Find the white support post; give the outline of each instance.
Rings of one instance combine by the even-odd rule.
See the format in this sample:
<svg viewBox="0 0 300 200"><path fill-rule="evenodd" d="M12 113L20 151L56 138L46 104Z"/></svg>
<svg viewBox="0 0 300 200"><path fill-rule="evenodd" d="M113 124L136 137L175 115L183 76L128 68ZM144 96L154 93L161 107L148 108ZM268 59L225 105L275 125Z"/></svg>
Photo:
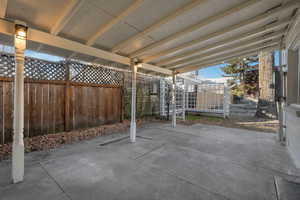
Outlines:
<svg viewBox="0 0 300 200"><path fill-rule="evenodd" d="M189 81L188 84L185 84L185 89L186 99L185 103L186 103L185 109L188 110L189 108L189 90L188 92L190 83Z"/></svg>
<svg viewBox="0 0 300 200"><path fill-rule="evenodd" d="M172 127L175 128L176 126L176 75L173 71L172 78Z"/></svg>
<svg viewBox="0 0 300 200"><path fill-rule="evenodd" d="M161 116L165 117L166 115L166 110L165 95L165 88L166 86L165 79L162 79L161 77L160 82L160 116Z"/></svg>
<svg viewBox="0 0 300 200"><path fill-rule="evenodd" d="M23 139L24 119L24 59L24 51L26 48L26 41L27 29L24 25L20 25L16 24L15 27L15 35L14 39L15 51L15 71L14 94L14 100L13 135L12 158L12 175L13 183L17 183L23 181L24 175L24 143Z"/></svg>
<svg viewBox="0 0 300 200"><path fill-rule="evenodd" d="M280 54L280 61L281 75L282 81L281 79L282 88L281 106L281 120L279 121L280 123L280 141L282 145L287 145L288 143L287 137L286 134L286 111L287 85L287 73L288 69L287 64L286 51L285 51L281 49Z"/></svg>
<svg viewBox="0 0 300 200"><path fill-rule="evenodd" d="M185 114L186 108L186 81L187 80L183 79L183 92L182 96L183 100L182 101L182 120L186 121L185 120L185 116L186 112Z"/></svg>
<svg viewBox="0 0 300 200"><path fill-rule="evenodd" d="M132 72L132 92L131 109L131 118L130 135L130 139L133 144L136 140L136 85L137 67L138 67L136 63L135 62L131 62Z"/></svg>

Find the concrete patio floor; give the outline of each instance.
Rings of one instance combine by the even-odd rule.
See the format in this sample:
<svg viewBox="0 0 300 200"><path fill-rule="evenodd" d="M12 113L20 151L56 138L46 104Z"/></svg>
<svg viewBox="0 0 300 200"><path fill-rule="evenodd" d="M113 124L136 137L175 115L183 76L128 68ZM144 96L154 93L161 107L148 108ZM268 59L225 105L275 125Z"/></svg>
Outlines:
<svg viewBox="0 0 300 200"><path fill-rule="evenodd" d="M138 130L138 135L150 137L153 139L137 138L136 144L131 144L128 139L103 146L98 145L102 142L114 137L120 137L120 134L102 137L59 148L51 151L26 154L25 182L14 185L10 183L10 161L0 162L0 200L30 200L34 199L49 200L58 200L129 199L150 199L168 199L172 200L193 199L201 200L212 199L220 200L225 199L242 200L276 199L276 193L274 181L274 175L292 180L299 180L300 173L289 156L286 148L281 146L277 143L275 134L197 124L190 126L178 125L176 129L172 129L169 124L152 124Z"/></svg>

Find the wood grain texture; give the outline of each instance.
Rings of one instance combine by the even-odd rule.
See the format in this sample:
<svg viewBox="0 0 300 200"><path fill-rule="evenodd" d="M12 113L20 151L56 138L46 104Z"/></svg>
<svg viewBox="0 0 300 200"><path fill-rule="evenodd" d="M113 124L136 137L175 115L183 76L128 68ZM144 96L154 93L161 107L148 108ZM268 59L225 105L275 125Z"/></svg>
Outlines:
<svg viewBox="0 0 300 200"><path fill-rule="evenodd" d="M54 133L76 129L93 127L105 124L120 122L122 118L122 94L122 88L118 87L102 87L89 86L75 85L51 84L48 82L35 82L29 81L24 84L24 137L30 137ZM0 81L0 145L12 141L13 129L13 82L9 81Z"/></svg>

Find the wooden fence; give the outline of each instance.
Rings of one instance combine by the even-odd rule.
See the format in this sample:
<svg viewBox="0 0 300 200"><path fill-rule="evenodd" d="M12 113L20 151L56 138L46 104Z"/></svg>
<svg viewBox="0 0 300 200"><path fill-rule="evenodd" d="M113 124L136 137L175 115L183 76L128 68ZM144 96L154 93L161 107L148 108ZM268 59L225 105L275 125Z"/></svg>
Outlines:
<svg viewBox="0 0 300 200"><path fill-rule="evenodd" d="M25 64L24 106L24 136L29 137L72 130L75 129L91 127L106 124L119 122L122 118L123 108L122 110L123 102L123 81L122 72L117 72L113 70L73 62L66 65L65 63L54 63L33 59L26 59ZM13 133L13 73L14 75L13 56L0 55L0 144L11 142Z"/></svg>

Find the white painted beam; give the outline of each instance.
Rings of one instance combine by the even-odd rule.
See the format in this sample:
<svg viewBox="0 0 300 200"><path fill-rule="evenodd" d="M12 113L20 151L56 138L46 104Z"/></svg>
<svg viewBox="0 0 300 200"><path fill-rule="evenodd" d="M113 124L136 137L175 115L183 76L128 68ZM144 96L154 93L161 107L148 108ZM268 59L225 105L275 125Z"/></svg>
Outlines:
<svg viewBox="0 0 300 200"><path fill-rule="evenodd" d="M183 30L169 36L159 41L149 45L130 54L130 57L135 57L140 56L144 54L148 51L155 48L172 41L184 36L185 35L197 30L212 23L221 19L225 17L233 14L240 11L241 10L253 5L261 1L262 0L250 0L233 7L218 14L207 18L202 20L195 24Z"/></svg>
<svg viewBox="0 0 300 200"><path fill-rule="evenodd" d="M219 59L212 59L205 61L200 62L193 65L190 65L186 66L176 69L176 72L179 73L184 73L201 69L201 68L210 66L218 64L220 64L223 62L227 62L234 59L238 58L247 57L251 56L256 55L261 51L263 50L266 51L272 51L279 48L279 47L278 43L274 43L269 45L263 46L256 48L243 51L240 51L228 54L221 55L217 58Z"/></svg>
<svg viewBox="0 0 300 200"><path fill-rule="evenodd" d="M297 46L296 44L299 42L300 38L300 12L299 9L294 17L293 22L289 28L288 31L286 39L286 47L287 49L292 48L290 49L296 50Z"/></svg>
<svg viewBox="0 0 300 200"><path fill-rule="evenodd" d="M52 46L63 49L91 56L108 60L126 65L130 65L130 58L122 56L109 52L96 48L92 47L73 41L41 31L30 28L28 30L28 40L47 45ZM14 24L10 22L0 19L0 33L7 35L13 36L14 32ZM143 64L141 68L144 68L151 71L162 73L167 75L171 75L171 71L163 68L148 64Z"/></svg>
<svg viewBox="0 0 300 200"><path fill-rule="evenodd" d="M189 67L190 66L194 66L200 64L206 63L210 61L215 58L219 58L228 57L238 54L244 53L244 52L248 53L247 52L263 48L278 44L278 41L271 41L269 42L268 42L260 44L257 45L257 44L243 48L238 50L234 50L229 52L223 53L214 54L205 59L199 60L195 62L187 64L183 66L177 67L176 69Z"/></svg>
<svg viewBox="0 0 300 200"><path fill-rule="evenodd" d="M146 69L146 70L158 72L164 74L172 76L170 75L172 75L172 71L168 69L164 68L158 67L157 66L146 63L141 63L141 66L138 68Z"/></svg>
<svg viewBox="0 0 300 200"><path fill-rule="evenodd" d="M165 24L173 20L177 17L181 15L194 8L200 4L205 2L208 0L192 0L192 2L180 8L163 18L153 24L147 28L143 31L122 42L118 44L114 47L112 48L112 52L116 52L124 48L128 45L136 40L157 29L164 24Z"/></svg>
<svg viewBox="0 0 300 200"><path fill-rule="evenodd" d="M221 53L224 53L234 51L240 49L247 48L245 47L250 47L254 45L263 43L267 41L273 40L277 38L279 38L283 36L285 32L282 30L283 31L276 32L268 35L264 37L255 38L250 40L245 41L235 44L219 48L213 51L209 51L195 56L193 56L171 64L166 66L166 68L170 69L179 67L181 65L189 63L196 60L203 60L203 59L211 57L216 56Z"/></svg>
<svg viewBox="0 0 300 200"><path fill-rule="evenodd" d="M6 14L8 0L0 0L0 18L5 18Z"/></svg>
<svg viewBox="0 0 300 200"><path fill-rule="evenodd" d="M155 63L157 66L162 66L185 58L186 57L191 56L200 52L204 52L236 43L262 35L281 28L289 24L290 20L290 18L282 20L279 21L252 31L235 36L228 38L228 39L199 48L184 53L161 60L159 62Z"/></svg>
<svg viewBox="0 0 300 200"><path fill-rule="evenodd" d="M98 38L113 27L113 26L119 22L125 17L127 16L136 10L144 1L145 0L135 0L130 6L123 11L117 16L115 17L107 23L99 28L96 33L87 40L86 44L89 46L93 45Z"/></svg>
<svg viewBox="0 0 300 200"><path fill-rule="evenodd" d="M62 30L75 14L80 8L85 1L86 0L71 0L71 1L64 11L63 11L58 20L50 30L51 34L56 35Z"/></svg>
<svg viewBox="0 0 300 200"><path fill-rule="evenodd" d="M65 49L71 51L105 59L120 63L127 65L130 65L130 59L127 57L122 56L96 48L92 47L70 40L41 31L35 29L29 28L28 31L28 40L47 45L52 46L59 48ZM14 32L14 24L10 22L3 20L0 19L0 32L4 34L13 36Z"/></svg>
<svg viewBox="0 0 300 200"><path fill-rule="evenodd" d="M214 38L233 31L260 21L264 20L281 12L287 9L296 8L300 6L300 2L298 1L291 1L286 4L277 8L264 13L257 16L241 22L210 34L203 36L175 47L173 48L161 51L150 56L145 57L142 62L149 62L163 56L188 48L200 43Z"/></svg>

